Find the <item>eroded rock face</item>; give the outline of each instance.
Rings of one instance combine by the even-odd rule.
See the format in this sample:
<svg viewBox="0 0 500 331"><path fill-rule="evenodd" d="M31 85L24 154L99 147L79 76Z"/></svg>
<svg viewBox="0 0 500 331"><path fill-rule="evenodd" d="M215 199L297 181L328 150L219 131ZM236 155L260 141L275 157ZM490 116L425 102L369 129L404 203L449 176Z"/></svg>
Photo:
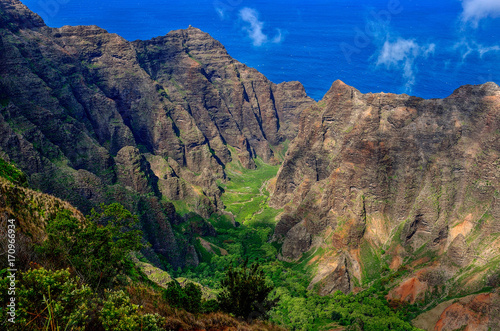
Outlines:
<svg viewBox="0 0 500 331"><path fill-rule="evenodd" d="M198 128L221 162L228 163L232 157L226 145L234 146L237 150L242 164L250 168L255 166L251 158L257 155L263 158L266 162L271 160L273 153L269 145L275 146L287 139L292 140L297 132L298 115L304 108L313 103L306 94L302 85L297 82L274 84L257 71L232 59L220 43L198 29L191 27L185 30L172 31L165 36L146 41L134 42L142 68L162 87L161 93L175 104L181 105L189 114L189 120L175 108L171 112L172 119L181 132L187 132L194 127Z"/></svg>
<svg viewBox="0 0 500 331"><path fill-rule="evenodd" d="M489 267L479 277L474 270L494 260L500 244L497 238L499 220L497 194L500 187L500 171L498 166L500 157L500 87L493 83L476 86L462 86L446 99L425 100L405 95L383 94L364 94L337 80L322 101L302 112L297 138L291 144L277 178L272 199L274 206L284 208L286 217L278 223L279 236L284 239L283 259L296 259L307 249L303 243L306 229L313 238L310 250L322 246L326 251L318 261L321 270L327 270L327 266L344 254L349 254L361 267L360 274L349 263L347 270L361 281L373 271L373 277L380 274L380 260L386 260L385 256L392 255L387 263L397 270L404 260L412 263L410 275L417 276L419 269L430 261L435 261L435 275L443 275L437 284L430 278L417 277L412 281L420 283L416 287L435 292L447 280L458 280L461 284L451 286L449 291L477 290L484 286L482 279L496 271ZM319 290L328 292L330 278L335 280L338 272L330 270L332 277L327 272L314 282L321 285ZM413 302L424 295L403 295L403 291L399 299ZM300 232L289 226L295 222L309 225ZM470 265L469 272L460 268Z"/></svg>
<svg viewBox="0 0 500 331"><path fill-rule="evenodd" d="M151 168L145 157L140 154L138 149L134 147L128 146L120 149L115 159L118 180L124 185L134 191L145 194L150 193L154 193L158 194L158 184L157 186L158 179L151 170Z"/></svg>
<svg viewBox="0 0 500 331"><path fill-rule="evenodd" d="M305 93L303 86L298 82L274 84L257 71L232 59L220 43L198 29L178 30L152 40L131 43L116 35L94 26L65 27L54 29L46 27L41 19L16 0L2 1L1 68L1 100L3 121L8 121L9 127L23 133L18 137L10 132L11 139L21 139L34 146L38 156L52 162L57 159L68 163L70 168L84 169L97 174L108 173L108 181L114 181L113 157L125 146L139 147L141 151L168 158L195 174L208 169L220 178L224 177L222 166L233 159L227 145L235 147L244 166L254 167L253 157L258 156L269 162L274 156L270 147L294 138L297 132L298 114L307 106L314 103ZM28 156L13 155L13 159L30 174L45 170L43 165L27 167ZM10 155L14 146L4 143L2 148Z"/></svg>
<svg viewBox="0 0 500 331"><path fill-rule="evenodd" d="M469 330L480 331L495 330L500 328L500 301L498 293L494 292L468 296L460 299L448 301L417 317L413 322L414 325L425 330L434 331Z"/></svg>
<svg viewBox="0 0 500 331"><path fill-rule="evenodd" d="M282 252L283 256L290 260L294 260L300 257L302 253L308 250L311 246L311 235L308 231L305 222L301 222L292 227L287 233L287 236L283 244L282 248Z"/></svg>
<svg viewBox="0 0 500 331"><path fill-rule="evenodd" d="M172 206L167 203L160 203L155 197L142 197L138 203L140 208L139 209L143 211L139 217L142 226L154 252L167 258L172 265L178 266L183 265L185 261L183 253L188 246L184 243L179 243L176 239L172 230L171 223L175 225L175 214L172 213Z"/></svg>
<svg viewBox="0 0 500 331"><path fill-rule="evenodd" d="M350 273L349 272L349 268L347 262L347 260L344 256L340 261L335 269L323 280L318 293L321 295L325 295L332 294L339 290L346 294L352 291L353 287Z"/></svg>

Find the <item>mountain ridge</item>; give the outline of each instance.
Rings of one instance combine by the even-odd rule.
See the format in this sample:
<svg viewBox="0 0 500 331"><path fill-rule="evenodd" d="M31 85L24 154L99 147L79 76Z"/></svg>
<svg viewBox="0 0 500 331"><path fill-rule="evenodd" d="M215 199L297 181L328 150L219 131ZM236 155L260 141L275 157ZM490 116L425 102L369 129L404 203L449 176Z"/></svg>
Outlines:
<svg viewBox="0 0 500 331"><path fill-rule="evenodd" d="M385 264L394 271L410 262L415 275L425 286L408 296L395 289L390 295L395 299L415 302L428 288L448 281L451 291L459 291L453 282L462 277L461 285L479 290L483 282L460 268L481 268L490 263L482 277L493 277L497 270L494 251L498 250L497 232L498 209L497 194L498 181L499 131L500 87L494 83L460 87L446 99L425 100L404 95L376 94L363 94L337 80L322 101L302 114L299 134L290 147L278 174L271 202L277 207L285 207L285 212L276 229L275 238L283 241L282 258L297 261L305 251L322 246L326 252L319 260L318 272L310 287L318 285L320 292L327 294L337 290L352 291L358 283L369 282L380 270L370 260L378 261L380 269ZM440 281L422 280L441 273L445 276Z"/></svg>

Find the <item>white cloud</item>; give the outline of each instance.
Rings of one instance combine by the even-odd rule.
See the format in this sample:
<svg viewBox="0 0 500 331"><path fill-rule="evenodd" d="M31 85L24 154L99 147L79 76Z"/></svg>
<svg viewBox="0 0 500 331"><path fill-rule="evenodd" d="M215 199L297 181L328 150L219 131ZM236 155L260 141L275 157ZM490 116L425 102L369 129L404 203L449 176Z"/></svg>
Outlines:
<svg viewBox="0 0 500 331"><path fill-rule="evenodd" d="M500 51L500 46L497 45L493 46L485 47L481 45L480 44L477 50L481 58L482 58L483 55L489 52L496 52Z"/></svg>
<svg viewBox="0 0 500 331"><path fill-rule="evenodd" d="M220 19L224 19L225 17L225 13L224 9L216 7L215 8L215 9L217 13L220 18Z"/></svg>
<svg viewBox="0 0 500 331"><path fill-rule="evenodd" d="M415 83L415 60L420 57L426 58L430 55L434 53L436 45L434 44L429 44L421 46L413 40L398 38L395 42L391 42L387 39L383 45L378 56L377 62L377 66L384 65L387 69L394 68L398 70L401 70L406 81L405 86L408 93L412 91L412 87Z"/></svg>
<svg viewBox="0 0 500 331"><path fill-rule="evenodd" d="M239 11L239 16L247 25L242 29L247 31L248 35L252 41L254 46L261 46L266 43L270 41L273 43L279 43L283 40L283 36L281 30L277 29L277 34L273 39L269 40L268 36L263 32L264 22L259 20L259 14L256 10L251 8L245 7Z"/></svg>
<svg viewBox="0 0 500 331"><path fill-rule="evenodd" d="M275 37L272 39L272 43L280 43L284 37L281 30L279 29L277 29L277 33Z"/></svg>
<svg viewBox="0 0 500 331"><path fill-rule="evenodd" d="M462 57L462 61L465 61L468 56L475 53L481 58L482 58L484 54L491 52L500 52L500 45L487 46L481 45L474 41L469 41L464 39L453 46L453 50L461 53Z"/></svg>
<svg viewBox="0 0 500 331"><path fill-rule="evenodd" d="M474 27L477 27L479 21L484 18L489 17L500 17L500 0L462 0L463 13L462 14L462 20L466 22L471 22Z"/></svg>

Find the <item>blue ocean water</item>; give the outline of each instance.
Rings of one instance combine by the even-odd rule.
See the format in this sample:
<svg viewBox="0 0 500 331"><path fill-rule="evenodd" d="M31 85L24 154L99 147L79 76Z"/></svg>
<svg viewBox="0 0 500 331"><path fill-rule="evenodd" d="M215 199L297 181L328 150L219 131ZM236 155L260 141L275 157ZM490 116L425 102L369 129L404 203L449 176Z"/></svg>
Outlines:
<svg viewBox="0 0 500 331"><path fill-rule="evenodd" d="M312 98L321 99L334 81L339 79L363 92L381 92L406 93L426 98L439 98L447 96L463 84L479 84L488 81L500 82L500 6L491 0L360 0L355 2L335 0L287 1L241 0L185 1L137 0L20 0L32 10L41 15L47 25L54 27L65 25L97 25L130 40L146 39L165 34L171 30L186 28L191 25L209 33L224 45L232 57L259 70L275 83L298 79Z"/></svg>

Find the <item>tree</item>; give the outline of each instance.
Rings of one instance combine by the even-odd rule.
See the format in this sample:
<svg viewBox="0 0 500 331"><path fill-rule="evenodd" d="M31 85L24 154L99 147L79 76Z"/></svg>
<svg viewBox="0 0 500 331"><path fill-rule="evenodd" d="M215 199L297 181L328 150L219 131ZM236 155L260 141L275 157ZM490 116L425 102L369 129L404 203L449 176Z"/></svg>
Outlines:
<svg viewBox="0 0 500 331"><path fill-rule="evenodd" d="M178 308L182 308L192 313L200 313L202 306L202 294L201 290L199 286L193 283L187 283L183 289L178 282L173 280L167 284L167 288L164 292L164 296L171 306Z"/></svg>
<svg viewBox="0 0 500 331"><path fill-rule="evenodd" d="M246 261L241 268L234 268L230 266L221 282L222 291L218 295L219 306L224 311L245 319L267 318L269 310L275 306L277 300L268 300L269 293L273 290L273 286L269 285L266 281L265 276L263 271L258 263L248 267L247 265L248 261Z"/></svg>
<svg viewBox="0 0 500 331"><path fill-rule="evenodd" d="M130 251L140 250L141 246L142 232L137 229L138 222L137 217L133 215L120 204L116 203L107 206L101 206L103 211L99 213L94 210L84 221L80 221L73 217L70 211L65 210L57 214L55 218L49 221L46 229L48 237L42 246L41 251L59 267L67 265L71 266L81 278L95 289L111 286L118 281L116 277L124 270L124 263Z"/></svg>

